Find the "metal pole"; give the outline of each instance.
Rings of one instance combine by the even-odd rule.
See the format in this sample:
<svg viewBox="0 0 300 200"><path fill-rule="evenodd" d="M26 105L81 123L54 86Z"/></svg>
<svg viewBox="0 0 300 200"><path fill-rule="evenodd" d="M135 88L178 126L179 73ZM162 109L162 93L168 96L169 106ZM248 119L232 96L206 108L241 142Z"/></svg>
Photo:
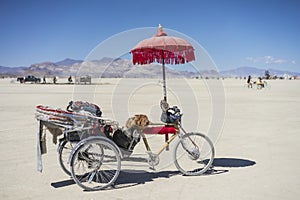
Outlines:
<svg viewBox="0 0 300 200"><path fill-rule="evenodd" d="M164 101L167 102L167 98L166 87L166 83L165 68L164 53L162 50L162 63L163 79L163 89L164 97ZM168 134L165 134L165 140L166 144L167 142L169 139L169 138ZM169 146L167 144L166 148L167 152L169 150Z"/></svg>
<svg viewBox="0 0 300 200"><path fill-rule="evenodd" d="M163 87L164 99L167 103L167 96L166 87L166 83L165 68L165 63L163 55L163 51L162 54L162 64L163 78Z"/></svg>

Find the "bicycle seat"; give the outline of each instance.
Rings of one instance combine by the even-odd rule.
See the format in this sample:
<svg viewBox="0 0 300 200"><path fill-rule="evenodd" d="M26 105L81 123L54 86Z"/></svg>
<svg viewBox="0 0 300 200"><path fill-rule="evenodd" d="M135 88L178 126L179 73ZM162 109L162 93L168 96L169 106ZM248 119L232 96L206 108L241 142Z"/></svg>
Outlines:
<svg viewBox="0 0 300 200"><path fill-rule="evenodd" d="M176 131L175 127L171 126L156 126L154 127L147 127L143 129L143 133L146 134L165 134L163 135L168 134L175 134L176 132Z"/></svg>

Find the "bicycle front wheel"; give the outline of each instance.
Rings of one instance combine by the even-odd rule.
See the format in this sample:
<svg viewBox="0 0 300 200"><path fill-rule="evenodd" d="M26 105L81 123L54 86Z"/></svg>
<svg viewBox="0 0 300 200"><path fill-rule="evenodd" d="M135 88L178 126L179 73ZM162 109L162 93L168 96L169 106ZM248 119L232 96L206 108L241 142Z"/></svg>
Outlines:
<svg viewBox="0 0 300 200"><path fill-rule="evenodd" d="M194 175L199 175L205 173L211 166L213 162L215 153L214 147L211 141L208 137L203 134L199 133L187 133L181 137L175 145L173 156L175 165L179 171L185 175L193 176Z"/></svg>

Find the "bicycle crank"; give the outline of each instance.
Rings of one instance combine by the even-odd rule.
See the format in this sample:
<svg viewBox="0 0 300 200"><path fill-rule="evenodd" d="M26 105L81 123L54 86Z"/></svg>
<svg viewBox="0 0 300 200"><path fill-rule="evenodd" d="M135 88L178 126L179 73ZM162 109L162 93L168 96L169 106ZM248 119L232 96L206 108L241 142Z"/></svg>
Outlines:
<svg viewBox="0 0 300 200"><path fill-rule="evenodd" d="M158 165L160 160L159 161L159 157L158 155L151 152L147 152L148 156L148 160L149 168L153 170L155 170L155 169L154 167Z"/></svg>

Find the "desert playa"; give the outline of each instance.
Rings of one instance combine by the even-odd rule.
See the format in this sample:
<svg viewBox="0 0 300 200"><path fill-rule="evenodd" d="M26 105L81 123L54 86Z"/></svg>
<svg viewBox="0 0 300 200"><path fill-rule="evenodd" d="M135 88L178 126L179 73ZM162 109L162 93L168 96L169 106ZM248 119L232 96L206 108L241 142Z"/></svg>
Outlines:
<svg viewBox="0 0 300 200"><path fill-rule="evenodd" d="M85 192L73 182L71 178L64 173L60 167L57 158L56 146L52 143L50 135L47 139L48 154L43 155L44 173L37 172L36 144L37 122L34 117L35 111L35 106L40 104L65 109L69 101L75 98L85 98L93 101L101 107L104 116L117 119L122 127L128 117L136 113L146 113L152 121L159 121L160 112L159 107L159 102L162 96L161 83L155 79L102 79L97 84L87 85L19 84L13 79L0 79L0 118L1 122L0 133L0 199L7 199L156 199L296 199L300 195L299 148L300 138L299 134L300 124L300 80L281 80L267 81L270 87L260 90L245 88L245 80L237 79L214 80L178 79L168 80L168 92L170 104L177 104L183 108L184 117L183 122L189 131L197 131L205 133L212 137L215 146L216 152L213 170L204 175L194 177L182 176L171 161L172 145L169 152L164 152L160 158L161 162L156 171L149 170L147 163L139 162L144 156L143 144L138 144L135 150L135 159L122 162L122 170L114 188L96 192ZM209 133L213 113L212 106L213 102L220 104L220 108L224 108L224 122L220 128L221 133ZM219 101L211 101L212 92L206 86L220 81L223 85L224 99ZM162 144L164 138L154 135L149 141L153 148Z"/></svg>

